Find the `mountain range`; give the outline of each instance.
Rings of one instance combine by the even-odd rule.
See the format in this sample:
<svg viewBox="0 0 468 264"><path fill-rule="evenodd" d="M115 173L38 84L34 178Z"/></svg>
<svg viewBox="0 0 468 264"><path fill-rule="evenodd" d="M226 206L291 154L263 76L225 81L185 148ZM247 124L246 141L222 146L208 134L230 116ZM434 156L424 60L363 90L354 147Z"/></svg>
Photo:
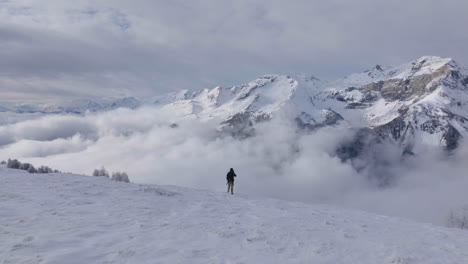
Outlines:
<svg viewBox="0 0 468 264"><path fill-rule="evenodd" d="M247 83L230 87L217 87L195 91L184 90L143 100L131 97L108 100L77 100L64 105L48 104L13 104L1 106L0 111L56 113L71 113L80 114L88 111L95 112L111 110L122 107L135 108L145 105L155 105L174 112L183 117L203 120L218 119L220 123L220 130L241 138L255 134L255 124L269 120L278 115L285 116L295 122L299 130L311 131L330 126L350 129L356 133L354 140L344 145L338 152L341 158L346 159L358 156L369 142L390 142L399 146L404 154L412 154L422 150L423 146L439 146L449 151L455 149L468 132L468 70L452 59L432 56L425 56L414 61L395 67L377 65L372 69L333 81L325 81L306 74L298 74L294 76L275 74L265 75Z"/></svg>

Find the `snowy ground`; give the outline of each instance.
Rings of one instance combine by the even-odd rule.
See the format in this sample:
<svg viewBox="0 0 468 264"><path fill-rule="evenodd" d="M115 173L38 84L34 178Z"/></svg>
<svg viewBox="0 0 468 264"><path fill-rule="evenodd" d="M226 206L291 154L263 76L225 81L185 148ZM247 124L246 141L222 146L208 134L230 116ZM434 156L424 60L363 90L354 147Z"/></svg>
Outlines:
<svg viewBox="0 0 468 264"><path fill-rule="evenodd" d="M260 200L238 195L164 186L127 184L101 178L62 174L36 175L0 167L0 263L207 263L328 263L332 264L347 263L371 264L390 263L422 264L437 263L468 264L468 232L456 229L451 229L394 218L318 205L312 205L268 199Z"/></svg>

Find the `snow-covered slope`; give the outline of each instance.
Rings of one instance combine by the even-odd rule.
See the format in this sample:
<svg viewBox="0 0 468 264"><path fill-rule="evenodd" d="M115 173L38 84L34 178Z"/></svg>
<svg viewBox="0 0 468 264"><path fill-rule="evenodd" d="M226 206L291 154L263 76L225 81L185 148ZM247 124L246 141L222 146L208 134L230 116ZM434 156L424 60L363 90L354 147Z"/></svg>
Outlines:
<svg viewBox="0 0 468 264"><path fill-rule="evenodd" d="M358 263L362 264L389 263L423 264L440 263L468 263L468 231L446 228L361 212L328 207L323 205L312 205L268 199L253 199L245 196L165 186L129 184L111 181L103 177L90 177L67 174L38 175L0 167L0 263L201 263Z"/></svg>

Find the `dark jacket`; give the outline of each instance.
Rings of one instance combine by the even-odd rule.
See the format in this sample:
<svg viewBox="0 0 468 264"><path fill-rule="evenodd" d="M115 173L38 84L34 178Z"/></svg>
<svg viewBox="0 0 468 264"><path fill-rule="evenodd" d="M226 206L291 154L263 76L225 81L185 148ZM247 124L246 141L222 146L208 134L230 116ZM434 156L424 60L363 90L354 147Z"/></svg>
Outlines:
<svg viewBox="0 0 468 264"><path fill-rule="evenodd" d="M236 174L235 174L233 169L231 169L227 174L226 178L228 182L234 182L234 177L236 177Z"/></svg>

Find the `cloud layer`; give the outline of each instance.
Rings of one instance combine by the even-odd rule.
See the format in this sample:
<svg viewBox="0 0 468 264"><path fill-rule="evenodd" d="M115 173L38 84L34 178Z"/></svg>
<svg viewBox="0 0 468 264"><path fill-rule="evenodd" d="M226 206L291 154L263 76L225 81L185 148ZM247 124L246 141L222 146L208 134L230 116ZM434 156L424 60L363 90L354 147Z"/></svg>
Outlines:
<svg viewBox="0 0 468 264"><path fill-rule="evenodd" d="M357 172L350 163L343 163L333 153L339 143L353 136L349 130L324 129L309 135L296 134L294 124L280 118L258 125L256 136L240 141L216 132L217 120L202 123L196 120L180 118L167 111L153 107L135 109L118 109L111 112L81 116L65 115L36 116L3 123L0 129L0 159L15 158L38 165L46 165L59 170L90 175L93 169L103 166L112 171L126 171L133 182L178 185L225 192L225 176L229 168L233 167L238 175L234 191L245 195L271 197L317 203L326 203L443 224L450 210L459 208L466 203L467 169L468 146L462 146L455 155L448 157L431 148L422 155L401 162L398 152L392 153L388 148L377 150L383 165L375 166L373 170ZM385 188L379 187L374 181L383 177L391 177L391 184ZM171 127L176 122L179 127Z"/></svg>
<svg viewBox="0 0 468 264"><path fill-rule="evenodd" d="M206 0L193 2L181 1L144 1L104 0L72 1L48 0L42 1L22 0L18 1L0 1L0 90L3 100L24 100L47 101L73 97L114 96L132 95L139 96L153 95L165 91L208 86L238 84L262 74L275 73L307 72L325 78L336 78L349 73L361 71L377 63L398 64L426 55L450 56L463 62L468 62L465 50L468 40L464 27L468 22L464 11L468 9L468 2L461 0L376 1L372 0L343 1L339 0L325 1L250 1L246 0L232 1Z"/></svg>

